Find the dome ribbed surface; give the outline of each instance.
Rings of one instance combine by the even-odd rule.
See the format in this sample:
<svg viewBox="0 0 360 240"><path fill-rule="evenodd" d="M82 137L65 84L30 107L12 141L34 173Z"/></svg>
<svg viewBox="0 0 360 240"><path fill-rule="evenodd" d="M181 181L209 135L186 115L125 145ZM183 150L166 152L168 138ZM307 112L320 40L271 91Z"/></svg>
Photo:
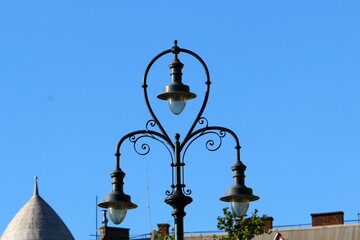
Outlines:
<svg viewBox="0 0 360 240"><path fill-rule="evenodd" d="M0 240L74 240L74 238L69 230L61 219L53 209L38 195L37 186L35 190L34 195L20 210L15 216L9 224L3 234Z"/></svg>

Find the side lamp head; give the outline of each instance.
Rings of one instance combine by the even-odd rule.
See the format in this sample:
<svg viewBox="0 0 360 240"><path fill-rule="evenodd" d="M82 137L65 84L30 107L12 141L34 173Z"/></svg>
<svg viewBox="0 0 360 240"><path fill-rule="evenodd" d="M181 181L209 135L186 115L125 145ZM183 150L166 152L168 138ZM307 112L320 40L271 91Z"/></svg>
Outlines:
<svg viewBox="0 0 360 240"><path fill-rule="evenodd" d="M112 181L112 193L106 195L103 202L97 205L102 208L108 209L110 219L113 223L117 225L121 223L124 219L126 215L128 209L133 209L137 208L137 205L131 202L131 197L123 192L123 178L125 177L125 173L122 172L120 168L116 167L116 169L111 173Z"/></svg>
<svg viewBox="0 0 360 240"><path fill-rule="evenodd" d="M113 192L105 196L104 202L98 204L99 207L103 208L108 209L109 216L112 222L117 225L119 224L125 219L126 215L128 209L133 209L137 208L137 205L131 202L130 197L130 196L123 193L123 194L115 192Z"/></svg>
<svg viewBox="0 0 360 240"><path fill-rule="evenodd" d="M220 200L225 202L229 202L233 213L238 217L242 217L246 216L247 211L249 207L251 201L255 201L259 199L259 197L252 194L252 189L250 188L245 187L233 186L234 187L228 189L226 194L224 197L220 198Z"/></svg>
<svg viewBox="0 0 360 240"><path fill-rule="evenodd" d="M232 169L234 173L234 186L226 190L226 195L219 200L226 202L230 202L231 208L236 217L242 217L246 216L247 211L249 207L249 203L256 200L261 199L257 196L253 195L253 190L245 186L245 177L244 173L247 167L240 162L236 162Z"/></svg>

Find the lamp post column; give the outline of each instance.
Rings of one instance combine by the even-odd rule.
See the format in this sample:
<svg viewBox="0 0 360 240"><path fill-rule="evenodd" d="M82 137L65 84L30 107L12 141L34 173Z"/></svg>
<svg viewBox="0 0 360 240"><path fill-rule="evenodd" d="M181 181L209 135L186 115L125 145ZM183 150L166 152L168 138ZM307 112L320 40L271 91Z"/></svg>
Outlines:
<svg viewBox="0 0 360 240"><path fill-rule="evenodd" d="M169 197L166 198L165 201L168 205L172 206L174 210L172 214L174 218L175 240L184 240L184 217L186 214L184 210L186 206L192 202L192 198L188 196L183 193L183 189L185 186L182 179L182 168L185 164L181 162L181 158L180 154L181 152L179 139L181 135L177 134L175 136L176 143L175 141L174 156L174 161L171 166L174 168L174 176L175 184L172 185L172 192Z"/></svg>

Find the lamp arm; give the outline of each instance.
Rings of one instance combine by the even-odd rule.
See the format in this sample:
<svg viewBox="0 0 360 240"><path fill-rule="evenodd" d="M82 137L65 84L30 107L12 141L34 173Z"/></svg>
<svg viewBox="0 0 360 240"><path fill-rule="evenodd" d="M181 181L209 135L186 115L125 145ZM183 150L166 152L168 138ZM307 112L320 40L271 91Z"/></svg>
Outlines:
<svg viewBox="0 0 360 240"><path fill-rule="evenodd" d="M149 153L150 149L149 145L145 143L141 145L141 149L144 151L143 153L139 152L136 148L136 144L138 140L147 137L147 138L151 138L160 142L166 147L172 158L173 146L173 142L169 141L167 137L160 133L155 131L149 130L137 130L139 131L134 131L127 134L122 137L118 142L115 155L117 160L117 165L119 168L120 164L120 157L121 155L120 150L122 145L125 140L128 140L134 144L134 151L140 155L145 155Z"/></svg>
<svg viewBox="0 0 360 240"><path fill-rule="evenodd" d="M235 141L236 157L237 162L240 162L240 150L241 148L239 139L235 133L235 132L230 129L224 127L216 126L206 126L206 127L198 129L186 137L182 143L180 147L181 151L184 149L184 151L183 156L184 156L189 146L198 138L208 134L217 134L221 141L221 137L222 138L225 137L226 133L228 133L233 137ZM220 142L219 146L212 149L209 148L208 145L213 147L214 143L213 139L206 142L206 146L208 150L212 151L216 151L217 150L221 147L221 142ZM219 131L219 133L218 133L214 131Z"/></svg>

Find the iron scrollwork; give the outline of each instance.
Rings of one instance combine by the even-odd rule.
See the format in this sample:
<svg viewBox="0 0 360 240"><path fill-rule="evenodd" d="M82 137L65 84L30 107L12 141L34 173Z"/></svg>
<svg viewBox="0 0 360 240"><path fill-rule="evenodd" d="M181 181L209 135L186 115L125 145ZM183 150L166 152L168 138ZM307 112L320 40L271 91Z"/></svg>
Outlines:
<svg viewBox="0 0 360 240"><path fill-rule="evenodd" d="M133 143L133 147L135 152L140 155L147 155L150 151L151 148L150 147L147 143L142 143L140 148L136 146L138 146L138 144L137 144L140 139L148 137L153 138L153 136L147 134L144 134L140 135L133 135L129 137L129 141Z"/></svg>
<svg viewBox="0 0 360 240"><path fill-rule="evenodd" d="M205 117L201 117L198 121L199 125L206 125L195 132L198 132L189 139L191 139L185 146L184 151L182 157L182 162L184 162L184 159L187 151L190 146L194 141L203 136L209 135L217 138L217 140L216 140L212 138L206 141L205 146L208 151L217 151L222 145L222 140L226 135L226 131L222 128L217 129L211 128L210 129L208 125L208 121Z"/></svg>
<svg viewBox="0 0 360 240"><path fill-rule="evenodd" d="M165 146L169 153L171 157L172 160L173 158L173 154L169 145L162 135L157 132L150 130L150 128L154 128L157 124L155 120L149 120L146 124L146 130L142 130L131 133L126 136L128 136L128 140L133 144L133 148L136 153L143 156L148 154L150 152L151 148L149 144L148 143L144 143L138 142L141 140L145 138L150 138L155 140L161 143Z"/></svg>

